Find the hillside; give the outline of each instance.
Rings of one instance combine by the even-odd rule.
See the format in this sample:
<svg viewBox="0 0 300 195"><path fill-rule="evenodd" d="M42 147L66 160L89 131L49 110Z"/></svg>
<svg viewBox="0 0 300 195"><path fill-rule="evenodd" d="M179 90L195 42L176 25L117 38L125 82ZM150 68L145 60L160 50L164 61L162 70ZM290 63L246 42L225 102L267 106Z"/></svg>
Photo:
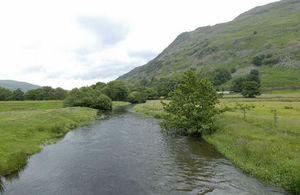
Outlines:
<svg viewBox="0 0 300 195"><path fill-rule="evenodd" d="M12 80L0 80L0 87L2 87L10 90L14 90L19 88L24 92L28 91L28 90L40 88L42 86L34 85L29 83L16 81Z"/></svg>
<svg viewBox="0 0 300 195"><path fill-rule="evenodd" d="M291 88L300 86L300 0L285 0L263 6L257 7L249 11L242 14L230 22L211 26L201 27L191 32L185 32L179 35L162 53L145 65L136 68L117 79L129 82L135 82L144 78L150 79L155 78L172 77L176 77L182 72L190 68L194 68L199 72L207 72L212 71L218 67L230 70L234 67L237 71L231 76L237 77L241 75L246 74L252 69L258 69L261 73L262 87L266 89L271 88ZM253 66L252 59L256 56L261 56L264 54L269 56L261 66Z"/></svg>

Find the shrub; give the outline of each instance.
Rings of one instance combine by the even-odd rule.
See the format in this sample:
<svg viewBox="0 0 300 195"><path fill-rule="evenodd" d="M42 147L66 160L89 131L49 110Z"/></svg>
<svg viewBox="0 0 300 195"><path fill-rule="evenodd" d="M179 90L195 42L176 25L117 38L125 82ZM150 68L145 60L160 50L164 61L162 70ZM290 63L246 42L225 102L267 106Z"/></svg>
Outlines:
<svg viewBox="0 0 300 195"><path fill-rule="evenodd" d="M101 96L96 97L93 101L91 105L92 108L103 110L111 110L112 108L112 103L111 99L107 96L103 94L99 95Z"/></svg>
<svg viewBox="0 0 300 195"><path fill-rule="evenodd" d="M110 98L103 94L102 94L100 90L95 89L88 87L83 87L79 89L76 88L70 91L64 101L64 106L67 107L77 106L84 107L88 107L98 109L107 110L111 110L112 108L112 102Z"/></svg>

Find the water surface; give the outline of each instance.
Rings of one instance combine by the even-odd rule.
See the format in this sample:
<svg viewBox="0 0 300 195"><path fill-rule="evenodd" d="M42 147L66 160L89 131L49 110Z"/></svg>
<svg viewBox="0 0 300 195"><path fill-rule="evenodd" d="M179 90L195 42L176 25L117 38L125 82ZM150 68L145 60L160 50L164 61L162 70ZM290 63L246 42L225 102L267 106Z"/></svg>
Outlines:
<svg viewBox="0 0 300 195"><path fill-rule="evenodd" d="M196 138L169 135L162 133L157 120L142 114L131 112L128 106L109 113L89 126L83 127L70 132L56 144L46 146L41 152L30 157L28 164L15 179L4 179L5 190L3 194L8 195L12 194L33 195L56 195L61 194L65 195L88 194L173 194L285 194L283 190L263 183L246 175L235 167L209 145Z"/></svg>

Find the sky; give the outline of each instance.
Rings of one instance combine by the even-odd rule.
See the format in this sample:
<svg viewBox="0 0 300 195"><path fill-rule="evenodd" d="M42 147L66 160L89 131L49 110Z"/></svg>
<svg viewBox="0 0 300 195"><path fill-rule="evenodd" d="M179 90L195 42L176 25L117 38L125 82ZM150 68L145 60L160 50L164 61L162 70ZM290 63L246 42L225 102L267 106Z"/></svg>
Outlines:
<svg viewBox="0 0 300 195"><path fill-rule="evenodd" d="M268 4L277 0L151 0L47 0L0 0L0 80L15 80L27 82L43 86L62 87L66 89L90 85L99 81L106 82L113 80L135 68L145 64L155 57L175 39L180 33L193 30L199 27L231 21L240 14L257 6Z"/></svg>

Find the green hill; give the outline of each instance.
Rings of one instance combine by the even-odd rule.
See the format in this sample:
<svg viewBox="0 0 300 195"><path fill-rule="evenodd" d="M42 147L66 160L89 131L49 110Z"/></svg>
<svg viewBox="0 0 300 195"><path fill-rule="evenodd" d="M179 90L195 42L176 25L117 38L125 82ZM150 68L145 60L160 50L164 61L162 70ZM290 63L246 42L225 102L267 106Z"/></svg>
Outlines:
<svg viewBox="0 0 300 195"><path fill-rule="evenodd" d="M300 0L283 0L268 5L257 7L240 15L231 22L209 26L199 28L191 32L185 32L179 35L162 53L145 65L136 68L117 79L129 82L135 82L145 78L150 80L154 78L175 77L184 71L190 68L194 68L199 72L208 72L220 67L230 70L234 67L237 71L231 75L235 77L249 73L251 69L258 69L261 74L262 86L264 89L279 88L289 88L300 87ZM257 66L253 65L252 61L255 56L261 57L266 56L261 66ZM229 87L231 81L223 86Z"/></svg>
<svg viewBox="0 0 300 195"><path fill-rule="evenodd" d="M29 83L16 81L12 80L0 80L0 87L2 87L10 90L14 90L19 88L24 92L28 91L28 90L40 88L42 86L34 85Z"/></svg>

